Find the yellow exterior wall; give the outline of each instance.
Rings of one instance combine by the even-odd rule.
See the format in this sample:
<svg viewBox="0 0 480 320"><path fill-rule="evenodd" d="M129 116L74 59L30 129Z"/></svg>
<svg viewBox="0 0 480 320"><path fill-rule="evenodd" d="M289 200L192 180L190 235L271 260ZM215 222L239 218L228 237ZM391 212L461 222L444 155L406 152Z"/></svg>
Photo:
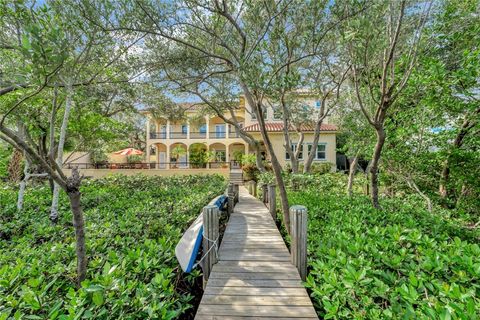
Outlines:
<svg viewBox="0 0 480 320"><path fill-rule="evenodd" d="M90 163L91 159L90 154L87 152L65 152L63 156L63 161L74 164L86 163Z"/></svg>
<svg viewBox="0 0 480 320"><path fill-rule="evenodd" d="M233 160L233 144L243 144L246 151L248 152L249 148L244 140L240 138L229 137L228 125L226 129L227 137L218 139L209 133L215 131L215 124L220 123L224 123L222 119L214 115L205 116L205 121L208 125L207 131L209 132L205 138L198 139L190 138L174 138L166 137L166 139L151 139L147 133L147 151L152 146L159 146L166 151L168 162L170 157L170 151L174 143L183 143L189 149L192 144L199 143L205 144L208 150L214 144L220 143L224 145L228 155L227 161ZM326 143L326 160L314 160L314 163L328 162L333 164L334 169L336 166L336 137L335 132L321 132L319 143ZM285 157L284 139L283 132L268 132L276 154L282 166L286 166L289 161ZM252 119L251 114L247 111L251 109L243 96L239 97L239 108L235 112L236 117L244 121L244 126L248 126L257 123L257 119ZM318 98L314 95L306 93L300 93L302 97L302 103L318 110L317 104ZM283 122L280 120L275 120L272 106L268 106L266 122ZM304 153L306 158L307 149L306 144L313 141L313 132L304 134ZM191 117L200 112L198 109L192 108L187 111L187 115ZM153 162L158 162L158 154L149 156L149 150L146 157ZM261 136L259 132L250 132L253 136L262 141ZM295 133L292 133L292 142L299 140ZM172 131L180 131L180 127L173 125ZM148 128L151 126L147 120L147 132L153 131ZM229 113L223 115L228 119L232 118ZM147 113L146 116L150 119L151 116ZM323 121L328 124L328 118ZM196 127L192 126L196 132Z"/></svg>
<svg viewBox="0 0 480 320"><path fill-rule="evenodd" d="M326 160L314 160L314 163L323 163L328 162L333 164L333 171L336 167L336 137L335 133L321 133L319 140L319 144L326 143ZM285 167L289 161L285 158L286 151L284 145L285 144L283 132L270 132L269 135L275 153L282 167ZM307 156L307 144L313 142L313 133L304 133L304 147L303 151L304 155L304 160ZM294 144L298 139L297 134L291 134L291 139ZM261 139L260 133L254 133L254 137Z"/></svg>

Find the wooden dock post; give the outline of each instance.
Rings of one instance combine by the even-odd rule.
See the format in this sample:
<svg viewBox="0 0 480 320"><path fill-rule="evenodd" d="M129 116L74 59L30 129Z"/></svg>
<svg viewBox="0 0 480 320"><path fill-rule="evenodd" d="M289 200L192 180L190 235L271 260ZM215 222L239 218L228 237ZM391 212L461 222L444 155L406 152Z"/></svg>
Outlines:
<svg viewBox="0 0 480 320"><path fill-rule="evenodd" d="M257 182L254 180L251 181L252 189L252 193L253 191L252 195L255 197L257 197Z"/></svg>
<svg viewBox="0 0 480 320"><path fill-rule="evenodd" d="M233 212L235 204L235 194L234 187L232 183L229 183L227 191L228 200L227 209L228 216L230 216Z"/></svg>
<svg viewBox="0 0 480 320"><path fill-rule="evenodd" d="M234 197L235 201L234 202L235 204L238 203L239 199L239 186L238 184L234 184L234 191L235 195Z"/></svg>
<svg viewBox="0 0 480 320"><path fill-rule="evenodd" d="M307 262L307 210L304 206L296 205L290 208L291 236L291 258L292 264L296 266L299 272L301 278L304 282L306 280Z"/></svg>
<svg viewBox="0 0 480 320"><path fill-rule="evenodd" d="M203 275L203 288L205 288L211 271L213 266L218 260L218 256L217 252L218 248L219 226L219 211L217 206L213 205L203 207L203 239L202 243L203 251L203 259L202 263Z"/></svg>
<svg viewBox="0 0 480 320"><path fill-rule="evenodd" d="M269 211L272 216L275 222L276 220L276 185L274 184L269 184L268 187L268 204Z"/></svg>
<svg viewBox="0 0 480 320"><path fill-rule="evenodd" d="M263 183L262 186L262 201L264 204L268 203L268 185L265 183Z"/></svg>

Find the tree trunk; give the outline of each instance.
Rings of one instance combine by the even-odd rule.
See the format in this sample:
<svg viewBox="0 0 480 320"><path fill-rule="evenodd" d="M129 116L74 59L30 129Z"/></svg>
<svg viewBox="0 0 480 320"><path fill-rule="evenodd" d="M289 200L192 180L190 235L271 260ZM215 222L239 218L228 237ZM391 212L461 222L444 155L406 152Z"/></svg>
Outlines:
<svg viewBox="0 0 480 320"><path fill-rule="evenodd" d="M292 173L297 174L299 170L298 171L299 165L298 156L299 152L299 148L302 148L303 142L303 134L301 137L301 142L297 143L297 148L296 152L292 152L292 145L290 137L290 133L289 131L290 125L288 115L288 111L286 107L285 98L284 92L281 97L282 115L283 126L283 130L285 145L286 152L289 156L290 160Z"/></svg>
<svg viewBox="0 0 480 320"><path fill-rule="evenodd" d="M293 174L297 174L299 171L299 165L298 161L295 156L293 157L290 156L291 165L291 169ZM288 149L288 146L287 147Z"/></svg>
<svg viewBox="0 0 480 320"><path fill-rule="evenodd" d="M450 173L449 163L450 153L445 160L443 166L440 179L439 186L439 193L442 199L447 199L449 195L448 186L449 175ZM453 143L453 146L456 150L462 146L465 139L471 129L475 126L476 122L475 120L471 120L466 116L455 139ZM475 110L473 115L474 119L480 112L480 108Z"/></svg>
<svg viewBox="0 0 480 320"><path fill-rule="evenodd" d="M73 216L73 224L75 232L76 242L77 270L77 281L79 287L81 283L86 277L87 259L86 254L85 237L84 222L83 211L81 207L81 195L80 190L81 179L79 175L78 169L74 168L72 171L72 176L68 178L67 187L67 191Z"/></svg>
<svg viewBox="0 0 480 320"><path fill-rule="evenodd" d="M261 152L259 144L255 145L256 163L257 168L258 168L261 173L265 173L266 171L263 161L261 158Z"/></svg>
<svg viewBox="0 0 480 320"><path fill-rule="evenodd" d="M73 94L71 85L67 83L67 94L65 106L65 110L62 124L60 133L58 146L57 151L57 157L56 161L60 169L63 165L63 156L64 146L66 138L66 134L69 117L72 105L72 94ZM54 186L51 209L50 218L52 222L56 222L58 219L58 206L60 190L60 186L56 183L55 182Z"/></svg>
<svg viewBox="0 0 480 320"><path fill-rule="evenodd" d="M8 177L9 181L15 183L21 181L23 153L19 150L15 148L14 149L11 158L8 165Z"/></svg>
<svg viewBox="0 0 480 320"><path fill-rule="evenodd" d="M447 187L447 183L449 179L449 171L450 173L449 167L449 163L448 159L444 161L440 178L439 189L439 194L442 199L446 199L448 195Z"/></svg>
<svg viewBox="0 0 480 320"><path fill-rule="evenodd" d="M384 125L380 125L376 128L377 140L372 157L372 161L370 169L371 179L371 193L372 203L375 208L380 209L379 200L378 195L379 197L378 182L378 173L379 163L383 146L385 142L386 136L383 126Z"/></svg>
<svg viewBox="0 0 480 320"><path fill-rule="evenodd" d="M282 174L282 168L274 152L274 150L265 128L264 123L260 125L261 129L263 126L262 133L261 131L266 146L271 158L272 166L273 171L276 179L276 183L279 189L279 193L282 207L284 223L288 233L290 234L290 226L289 207L288 198ZM263 119L258 122L262 121L263 123Z"/></svg>
<svg viewBox="0 0 480 320"><path fill-rule="evenodd" d="M352 162L350 166L348 181L347 186L347 193L350 198L353 194L353 184L354 178L356 171L357 164L358 162L359 152L357 152L354 157Z"/></svg>
<svg viewBox="0 0 480 320"><path fill-rule="evenodd" d="M262 102L254 99L247 86L243 83L241 83L242 88L245 94L245 96L250 106L256 109L254 111L256 114L262 137L268 152L269 152L271 158L272 166L276 180L276 183L278 187L281 201L283 217L286 229L289 234L291 233L290 226L289 207L287 194L284 181L282 175L282 168L276 156L270 139L266 130L265 121L263 115L261 111L262 106Z"/></svg>
<svg viewBox="0 0 480 320"><path fill-rule="evenodd" d="M316 152L318 145L320 134L320 129L323 121L323 117L322 120L317 121L314 133L314 138L312 143L312 147L310 152L308 152L308 147L307 150L308 156L304 164L304 168L303 172L305 173L309 173L311 171L311 167L316 154Z"/></svg>
<svg viewBox="0 0 480 320"><path fill-rule="evenodd" d="M421 196L426 202L428 211L431 213L432 211L432 203L430 199L426 194L421 191L412 179L408 178L407 179L407 183L409 186L411 188Z"/></svg>
<svg viewBox="0 0 480 320"><path fill-rule="evenodd" d="M24 195L26 187L27 182L30 177L30 160L26 157L25 156L24 176L21 182L20 183L17 201L17 208L18 212L23 210L24 199Z"/></svg>

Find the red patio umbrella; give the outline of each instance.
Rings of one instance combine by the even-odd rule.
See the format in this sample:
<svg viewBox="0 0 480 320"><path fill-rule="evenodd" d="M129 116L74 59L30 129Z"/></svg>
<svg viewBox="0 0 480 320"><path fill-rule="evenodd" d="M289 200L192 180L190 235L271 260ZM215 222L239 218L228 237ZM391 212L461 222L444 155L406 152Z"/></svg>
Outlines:
<svg viewBox="0 0 480 320"><path fill-rule="evenodd" d="M134 148L128 148L121 150L113 153L113 154L120 155L142 155L143 153L142 151Z"/></svg>

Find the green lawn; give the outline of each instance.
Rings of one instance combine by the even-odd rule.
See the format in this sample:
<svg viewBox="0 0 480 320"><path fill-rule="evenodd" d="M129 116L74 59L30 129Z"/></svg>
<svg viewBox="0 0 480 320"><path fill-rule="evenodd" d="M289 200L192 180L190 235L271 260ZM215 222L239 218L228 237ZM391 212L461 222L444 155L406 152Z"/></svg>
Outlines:
<svg viewBox="0 0 480 320"><path fill-rule="evenodd" d="M478 319L480 315L480 232L470 230L451 212L436 207L433 213L426 212L423 200L413 196L382 200L383 211L373 209L368 198L358 194L350 199L344 195L345 177L340 175L322 175L303 179L301 191L289 191L290 204L304 204L308 209L309 216L308 237L308 260L309 273L307 281L315 306L321 317L343 319Z"/></svg>
<svg viewBox="0 0 480 320"><path fill-rule="evenodd" d="M86 226L87 248L89 260L87 279L79 290L75 286L75 243L71 217L66 196L61 197L61 221L53 226L48 219L51 197L49 187L30 187L26 193L24 213L16 213L16 187L0 185L0 293L0 319L143 319L147 318L174 319L190 311L192 300L189 290L195 290L200 274L198 270L187 276L182 276L173 249L186 228L198 215L202 207L214 197L224 191L225 182L222 176L189 176L165 178L137 176L132 177L116 176L99 180L85 181L82 191Z"/></svg>

